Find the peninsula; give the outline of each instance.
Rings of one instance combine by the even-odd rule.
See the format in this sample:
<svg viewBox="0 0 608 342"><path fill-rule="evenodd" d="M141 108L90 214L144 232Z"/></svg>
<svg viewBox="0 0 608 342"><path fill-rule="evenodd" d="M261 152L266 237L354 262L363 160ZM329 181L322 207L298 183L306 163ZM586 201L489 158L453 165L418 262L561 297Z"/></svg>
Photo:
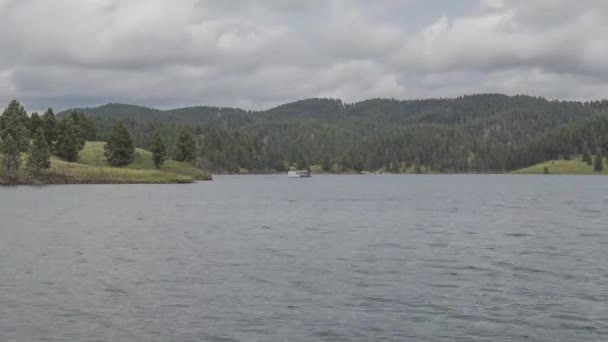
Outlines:
<svg viewBox="0 0 608 342"><path fill-rule="evenodd" d="M175 142L171 152L166 138L159 132L152 134L151 151L135 147L131 133L122 121L115 122L107 132L101 132L98 124L82 113L75 113L58 120L50 108L41 117L36 113L28 115L18 101L12 101L4 111L0 119L0 185L34 184L155 183L191 183L201 180L212 180L211 174L197 166L196 155L196 142L192 133L184 129Z"/></svg>

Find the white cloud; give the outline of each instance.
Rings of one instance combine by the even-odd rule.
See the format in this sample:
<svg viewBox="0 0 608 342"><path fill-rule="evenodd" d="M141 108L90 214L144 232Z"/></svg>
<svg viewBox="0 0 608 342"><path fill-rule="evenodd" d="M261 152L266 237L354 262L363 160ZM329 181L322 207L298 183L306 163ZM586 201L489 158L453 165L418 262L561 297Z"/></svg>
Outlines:
<svg viewBox="0 0 608 342"><path fill-rule="evenodd" d="M608 65L604 62L608 49L608 3L603 1L538 0L534 1L466 0L457 8L449 0L438 0L424 4L412 1L382 0L378 2L333 0L325 1L234 0L86 0L0 0L0 101L7 102L14 96L35 109L52 105L58 109L120 101L163 107L203 104L262 108L307 97L324 96L340 97L349 102L374 97L413 98L459 95L476 92L528 93L553 98L586 99L603 98L608 87Z"/></svg>

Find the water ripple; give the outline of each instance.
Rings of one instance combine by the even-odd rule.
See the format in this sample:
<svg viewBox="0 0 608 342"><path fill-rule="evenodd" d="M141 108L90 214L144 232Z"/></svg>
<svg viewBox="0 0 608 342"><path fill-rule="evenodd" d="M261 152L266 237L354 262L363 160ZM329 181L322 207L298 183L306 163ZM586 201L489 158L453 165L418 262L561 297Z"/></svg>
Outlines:
<svg viewBox="0 0 608 342"><path fill-rule="evenodd" d="M0 341L441 341L512 341L567 342L608 340L608 258L606 220L608 188L595 177L529 177L493 176L385 176L371 177L316 176L303 183L276 176L216 177L215 182L189 186L79 186L1 189L0 202Z"/></svg>

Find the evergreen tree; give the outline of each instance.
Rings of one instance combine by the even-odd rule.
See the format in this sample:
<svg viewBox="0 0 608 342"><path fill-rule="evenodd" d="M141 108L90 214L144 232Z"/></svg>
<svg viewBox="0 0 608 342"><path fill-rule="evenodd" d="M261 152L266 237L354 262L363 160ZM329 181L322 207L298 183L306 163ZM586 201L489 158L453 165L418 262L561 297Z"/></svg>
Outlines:
<svg viewBox="0 0 608 342"><path fill-rule="evenodd" d="M330 157L324 156L323 160L322 161L322 170L325 172L330 172L332 168L331 162L329 158Z"/></svg>
<svg viewBox="0 0 608 342"><path fill-rule="evenodd" d="M35 112L33 113L32 113L29 119L29 129L30 137L32 137L33 138L36 134L39 128L41 128L42 124L42 119L39 115L39 114Z"/></svg>
<svg viewBox="0 0 608 342"><path fill-rule="evenodd" d="M27 114L21 105L16 101L12 101L5 110L0 118L0 138L6 140L10 134L13 141L16 145L19 152L23 152L27 151L29 144L29 136L26 124L27 124Z"/></svg>
<svg viewBox="0 0 608 342"><path fill-rule="evenodd" d="M185 162L194 163L196 156L196 142L193 135L189 130L184 128L180 130L177 140L174 159L181 162Z"/></svg>
<svg viewBox="0 0 608 342"><path fill-rule="evenodd" d="M79 153L84 146L85 142L79 128L70 117L65 119L60 121L57 127L57 133L55 147L55 153L60 157L70 162L76 161Z"/></svg>
<svg viewBox="0 0 608 342"><path fill-rule="evenodd" d="M52 148L53 145L56 140L57 136L57 123L56 118L51 107L42 115L42 126L45 138L48 146Z"/></svg>
<svg viewBox="0 0 608 342"><path fill-rule="evenodd" d="M10 134L3 138L0 147L2 159L1 160L3 166L5 170L5 175L11 180L16 178L19 167L21 162L20 153L19 147L15 139Z"/></svg>
<svg viewBox="0 0 608 342"><path fill-rule="evenodd" d="M51 154L42 129L40 127L34 135L33 141L30 147L27 163L28 168L31 173L35 175L39 175L42 170L50 168L50 160Z"/></svg>
<svg viewBox="0 0 608 342"><path fill-rule="evenodd" d="M420 160L418 157L416 157L414 163L414 172L417 174L421 174L422 172L422 168Z"/></svg>
<svg viewBox="0 0 608 342"><path fill-rule="evenodd" d="M5 170L5 174L9 179L13 179L17 177L17 172L21 163L21 153L27 151L29 141L27 129L24 122L27 122L27 115L18 102L12 101L5 110L0 118L1 163Z"/></svg>
<svg viewBox="0 0 608 342"><path fill-rule="evenodd" d="M351 163L352 161L352 167L355 172L360 173L365 169L363 158L360 156L355 156L353 153Z"/></svg>
<svg viewBox="0 0 608 342"><path fill-rule="evenodd" d="M162 136L158 131L154 133L151 149L154 165L158 169L162 166L167 158L167 149Z"/></svg>
<svg viewBox="0 0 608 342"><path fill-rule="evenodd" d="M27 113L22 105L16 100L12 100L7 107L6 107L0 120L0 130L5 131L7 128L7 120L18 121L21 125L27 129L29 122L28 118ZM18 145L20 137L16 136L13 136Z"/></svg>
<svg viewBox="0 0 608 342"><path fill-rule="evenodd" d="M592 165L593 163L591 154L587 143L585 140L583 147L583 149L582 160L588 164L588 165Z"/></svg>
<svg viewBox="0 0 608 342"><path fill-rule="evenodd" d="M105 155L109 163L113 166L125 166L134 161L135 155L135 150L132 138L127 128L122 122L118 122L114 127L110 136L105 146Z"/></svg>
<svg viewBox="0 0 608 342"><path fill-rule="evenodd" d="M307 169L309 165L307 161L303 158L299 160L297 164L297 169L300 170L305 170Z"/></svg>
<svg viewBox="0 0 608 342"><path fill-rule="evenodd" d="M71 112L70 116L76 125L79 126L85 140L88 141L94 141L98 139L98 134L96 125L95 121L83 113L79 112Z"/></svg>
<svg viewBox="0 0 608 342"><path fill-rule="evenodd" d="M284 161L277 159L273 159L275 160L272 160L270 165L270 169L274 170L278 172L283 172L288 170L288 169L285 165Z"/></svg>
<svg viewBox="0 0 608 342"><path fill-rule="evenodd" d="M600 148L597 148L597 151L595 156L594 167L594 171L597 172L601 172L604 170L603 157L602 152Z"/></svg>

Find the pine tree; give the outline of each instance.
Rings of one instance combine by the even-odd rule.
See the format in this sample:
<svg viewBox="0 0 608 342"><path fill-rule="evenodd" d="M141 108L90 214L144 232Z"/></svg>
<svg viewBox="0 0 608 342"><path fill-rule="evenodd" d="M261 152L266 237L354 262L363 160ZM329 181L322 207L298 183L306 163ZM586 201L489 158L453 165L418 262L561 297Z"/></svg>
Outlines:
<svg viewBox="0 0 608 342"><path fill-rule="evenodd" d="M36 134L39 128L41 128L42 124L42 119L39 115L39 114L35 112L30 115L29 122L29 129L30 137L32 137L33 138Z"/></svg>
<svg viewBox="0 0 608 342"><path fill-rule="evenodd" d="M330 172L332 168L331 162L328 156L324 156L323 160L322 161L322 168L324 172Z"/></svg>
<svg viewBox="0 0 608 342"><path fill-rule="evenodd" d="M4 111L0 119L1 163L5 170L5 175L10 179L15 179L21 163L21 153L27 151L29 142L28 137L28 132L26 127L27 121L27 114L21 105L16 101L12 101Z"/></svg>
<svg viewBox="0 0 608 342"><path fill-rule="evenodd" d="M105 155L109 163L113 166L125 166L133 162L135 155L135 150L132 138L127 128L122 122L118 122L114 127L108 140L104 147L105 151Z"/></svg>
<svg viewBox="0 0 608 342"><path fill-rule="evenodd" d="M29 122L28 118L27 113L22 105L16 100L12 100L7 107L6 107L0 120L0 130L3 131L7 129L7 120L18 121L21 125L27 129ZM20 137L14 135L13 138L19 144Z"/></svg>
<svg viewBox="0 0 608 342"><path fill-rule="evenodd" d="M71 118L67 118L61 121L60 121L57 127L57 133L55 147L55 153L60 157L70 162L76 161L78 159L78 155L84 146L85 142L80 131L79 127L75 124Z"/></svg>
<svg viewBox="0 0 608 342"><path fill-rule="evenodd" d="M71 112L70 117L74 122L80 129L86 141L94 141L97 139L98 135L96 124L94 120L87 116L83 113L79 112Z"/></svg>
<svg viewBox="0 0 608 342"><path fill-rule="evenodd" d="M181 162L186 162L193 163L196 158L196 143L194 137L190 131L186 129L182 129L178 136L177 143L175 149L175 154L174 159Z"/></svg>
<svg viewBox="0 0 608 342"><path fill-rule="evenodd" d="M595 156L594 167L594 171L597 172L601 172L604 170L603 157L602 152L600 148L597 148L597 151Z"/></svg>
<svg viewBox="0 0 608 342"><path fill-rule="evenodd" d="M355 172L360 173L365 169L363 158L359 155L355 155L353 152L352 157L352 167Z"/></svg>
<svg viewBox="0 0 608 342"><path fill-rule="evenodd" d="M9 134L16 145L19 152L26 152L29 146L29 136L26 124L27 124L27 114L21 105L16 101L12 101L5 110L0 118L0 138L6 140Z"/></svg>
<svg viewBox="0 0 608 342"><path fill-rule="evenodd" d="M49 147L52 148L56 140L57 134L57 123L56 118L51 107L42 115L42 126L44 133L45 138Z"/></svg>
<svg viewBox="0 0 608 342"><path fill-rule="evenodd" d="M303 158L299 160L297 164L297 169L300 170L306 170L309 165L307 160L304 158Z"/></svg>
<svg viewBox="0 0 608 342"><path fill-rule="evenodd" d="M5 171L5 175L11 180L15 179L21 162L20 156L20 152L19 147L15 139L10 134L3 138L0 146L1 158L2 156L1 162L4 167Z"/></svg>
<svg viewBox="0 0 608 342"><path fill-rule="evenodd" d="M593 163L592 157L587 143L585 140L583 148L582 160L588 164L588 165L592 165Z"/></svg>
<svg viewBox="0 0 608 342"><path fill-rule="evenodd" d="M151 150L155 167L158 169L162 166L167 158L167 149L162 136L158 131L154 133Z"/></svg>
<svg viewBox="0 0 608 342"><path fill-rule="evenodd" d="M40 175L42 170L50 168L50 160L51 154L42 129L40 127L35 134L29 152L27 163L28 168L31 173L35 175Z"/></svg>
<svg viewBox="0 0 608 342"><path fill-rule="evenodd" d="M422 172L422 168L420 160L418 157L416 157L414 163L414 172L417 174L421 174Z"/></svg>

